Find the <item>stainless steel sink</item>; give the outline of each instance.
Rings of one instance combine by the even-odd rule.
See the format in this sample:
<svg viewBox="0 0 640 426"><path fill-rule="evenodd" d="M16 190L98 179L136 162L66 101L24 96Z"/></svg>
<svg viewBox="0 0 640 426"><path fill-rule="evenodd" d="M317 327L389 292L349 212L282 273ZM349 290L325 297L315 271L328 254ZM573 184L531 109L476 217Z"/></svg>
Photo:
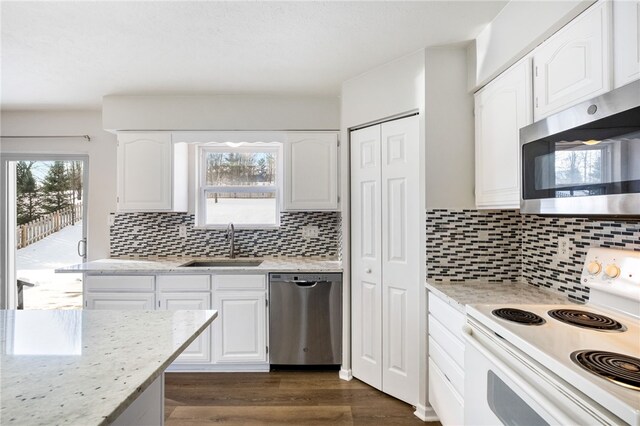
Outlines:
<svg viewBox="0 0 640 426"><path fill-rule="evenodd" d="M255 267L259 266L264 262L261 260L231 259L220 259L218 260L193 260L180 265L182 267Z"/></svg>

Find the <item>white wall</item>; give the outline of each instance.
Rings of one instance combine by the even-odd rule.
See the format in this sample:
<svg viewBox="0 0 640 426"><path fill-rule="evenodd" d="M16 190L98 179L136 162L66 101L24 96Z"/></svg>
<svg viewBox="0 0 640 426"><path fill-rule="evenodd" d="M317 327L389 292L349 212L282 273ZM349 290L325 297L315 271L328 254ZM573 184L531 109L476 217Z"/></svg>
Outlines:
<svg viewBox="0 0 640 426"><path fill-rule="evenodd" d="M467 92L467 50L464 46L451 48L427 48L425 54L425 133L426 155L426 209L442 208L449 209L475 209L474 182L474 107L473 96Z"/></svg>
<svg viewBox="0 0 640 426"><path fill-rule="evenodd" d="M207 96L128 96L112 95L103 97L103 123L105 129L114 130L337 130L340 124L339 105L339 97L288 96L211 95Z"/></svg>
<svg viewBox="0 0 640 426"><path fill-rule="evenodd" d="M518 60L596 1L594 0L564 0L562 1L510 1L484 30L476 37L476 58L477 64L475 73L476 89L485 84Z"/></svg>
<svg viewBox="0 0 640 426"><path fill-rule="evenodd" d="M89 156L89 183L87 195L89 205L87 222L88 228L88 260L109 257L109 243L108 214L116 209L116 136L102 129L101 111L2 111L1 115L2 135L77 135L88 134L92 139L89 143L81 139L2 139L0 143L0 155L7 153L42 153L85 154Z"/></svg>

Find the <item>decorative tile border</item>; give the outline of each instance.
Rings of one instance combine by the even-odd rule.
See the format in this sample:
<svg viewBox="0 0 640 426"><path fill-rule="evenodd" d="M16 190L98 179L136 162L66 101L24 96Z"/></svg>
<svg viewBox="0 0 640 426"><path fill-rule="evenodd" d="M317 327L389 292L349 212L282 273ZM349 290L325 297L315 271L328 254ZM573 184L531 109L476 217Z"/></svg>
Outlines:
<svg viewBox="0 0 640 426"><path fill-rule="evenodd" d="M159 213L116 213L114 225L110 228L110 253L112 257L179 256L223 257L228 255L229 246L225 230L194 229L194 215L183 213ZM288 212L281 214L281 227L272 229L246 230L236 230L236 245L239 257L258 257L271 256L294 257L320 257L328 259L337 259L339 255L340 221L340 212ZM301 226L314 225L319 227L319 238L304 239L301 235ZM178 237L179 225L187 225L187 238Z"/></svg>

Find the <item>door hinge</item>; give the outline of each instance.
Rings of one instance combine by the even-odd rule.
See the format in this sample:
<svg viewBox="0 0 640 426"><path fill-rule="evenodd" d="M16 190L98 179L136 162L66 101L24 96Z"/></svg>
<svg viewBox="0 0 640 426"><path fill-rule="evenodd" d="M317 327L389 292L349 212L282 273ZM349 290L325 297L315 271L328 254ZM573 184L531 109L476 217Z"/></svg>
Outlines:
<svg viewBox="0 0 640 426"><path fill-rule="evenodd" d="M267 345L266 347L266 353L268 354L269 353L269 349Z"/></svg>
<svg viewBox="0 0 640 426"><path fill-rule="evenodd" d="M89 301L85 300L85 307L88 307L88 302Z"/></svg>
<svg viewBox="0 0 640 426"><path fill-rule="evenodd" d="M533 67L535 68L535 77L538 77L538 66Z"/></svg>
<svg viewBox="0 0 640 426"><path fill-rule="evenodd" d="M265 299L265 306L267 306L268 308L269 303L268 299Z"/></svg>
<svg viewBox="0 0 640 426"><path fill-rule="evenodd" d="M161 307L161 301L158 301L158 307Z"/></svg>
<svg viewBox="0 0 640 426"><path fill-rule="evenodd" d="M536 108L540 107L538 105L538 97L536 97L535 100L535 106Z"/></svg>

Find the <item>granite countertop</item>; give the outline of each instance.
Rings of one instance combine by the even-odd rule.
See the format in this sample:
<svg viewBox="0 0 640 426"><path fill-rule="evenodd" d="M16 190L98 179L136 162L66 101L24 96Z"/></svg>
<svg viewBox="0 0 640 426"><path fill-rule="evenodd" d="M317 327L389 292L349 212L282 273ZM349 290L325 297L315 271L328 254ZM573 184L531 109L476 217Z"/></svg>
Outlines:
<svg viewBox="0 0 640 426"><path fill-rule="evenodd" d="M0 310L0 418L5 425L100 425L112 423L217 316L217 311L110 311L88 310L28 310L12 311Z"/></svg>
<svg viewBox="0 0 640 426"><path fill-rule="evenodd" d="M170 258L115 258L103 259L56 269L60 273L94 273L98 274L129 273L165 273L186 274L220 272L254 272L258 273L277 272L342 272L342 262L315 258L235 258L239 261L262 260L262 264L256 267L236 266L212 267L182 267L182 265L193 260L230 260L226 258L181 257Z"/></svg>
<svg viewBox="0 0 640 426"><path fill-rule="evenodd" d="M426 287L435 294L439 296L451 306L464 313L466 305L477 304L499 304L503 303L518 304L571 304L576 303L559 293L544 289L520 282L499 282L477 281L454 282L450 281L440 282L427 280Z"/></svg>

